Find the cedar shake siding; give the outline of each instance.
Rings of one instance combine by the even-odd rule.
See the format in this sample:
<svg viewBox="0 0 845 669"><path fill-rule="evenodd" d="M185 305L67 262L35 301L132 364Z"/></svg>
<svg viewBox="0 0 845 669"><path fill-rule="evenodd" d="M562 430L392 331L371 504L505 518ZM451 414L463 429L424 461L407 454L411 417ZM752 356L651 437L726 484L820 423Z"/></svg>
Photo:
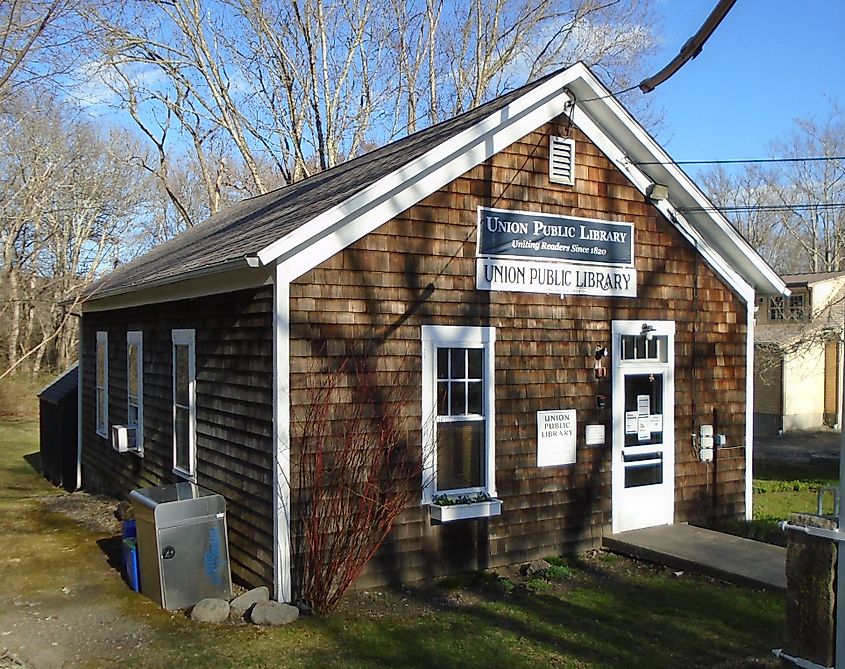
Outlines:
<svg viewBox="0 0 845 669"><path fill-rule="evenodd" d="M547 175L549 134L564 134L565 120L539 128L307 273L290 285L291 389L293 410L308 399L307 377L320 369L335 368L347 357L366 353L387 396L408 394L395 384L408 385L415 400L405 405L420 448L421 325L495 326L496 488L504 506L500 517L432 526L426 508L415 504L404 513L391 536L356 583L357 587L432 577L466 569L491 567L598 546L611 521L611 378L594 379L592 353L596 345L610 346L612 320L675 320L675 522L698 522L741 515L745 504L746 308L704 262L689 243L583 134L573 129L576 146L576 181L573 187L550 183ZM605 298L475 290L477 206L583 217L634 223L637 298ZM577 412L577 465L537 468L536 411L574 408ZM699 463L690 437L705 422L727 437L728 448L718 449L716 463ZM586 447L583 427L588 424L604 424L606 444ZM607 396L607 409L596 409L596 395ZM293 454L297 454L299 432L293 423Z"/></svg>
<svg viewBox="0 0 845 669"><path fill-rule="evenodd" d="M82 455L84 488L126 498L131 489L184 480L173 472L172 355L171 329L196 329L196 421L197 483L226 497L232 571L244 584L273 584L272 442L273 428L272 388L273 384L272 286L219 295L109 311L83 313L82 358ZM113 451L109 441L95 434L94 380L96 331L108 331L109 425L127 422L126 331L143 331L143 372L144 457Z"/></svg>

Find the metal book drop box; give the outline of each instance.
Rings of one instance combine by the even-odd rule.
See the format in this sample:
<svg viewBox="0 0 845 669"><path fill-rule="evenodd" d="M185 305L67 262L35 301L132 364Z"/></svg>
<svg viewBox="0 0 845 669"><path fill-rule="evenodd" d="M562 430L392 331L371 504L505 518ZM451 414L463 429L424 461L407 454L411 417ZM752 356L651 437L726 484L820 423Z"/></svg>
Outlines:
<svg viewBox="0 0 845 669"><path fill-rule="evenodd" d="M192 483L182 482L173 484L133 490L129 496L137 523L137 539L141 592L169 611L192 606L200 600L209 597L229 599L231 595L231 582L224 497Z"/></svg>

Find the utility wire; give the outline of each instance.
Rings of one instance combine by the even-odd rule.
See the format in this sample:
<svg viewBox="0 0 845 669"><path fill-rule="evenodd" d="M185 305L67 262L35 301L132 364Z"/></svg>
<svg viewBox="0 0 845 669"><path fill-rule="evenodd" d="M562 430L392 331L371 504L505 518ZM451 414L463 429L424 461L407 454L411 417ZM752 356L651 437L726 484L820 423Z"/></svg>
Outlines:
<svg viewBox="0 0 845 669"><path fill-rule="evenodd" d="M771 205L740 205L720 207L702 207L682 208L678 211L685 212L739 212L762 211L782 211L805 210L819 209L826 210L845 207L845 202L837 203L825 203L809 204L803 203Z"/></svg>
<svg viewBox="0 0 845 669"><path fill-rule="evenodd" d="M816 156L812 157L780 158L748 159L724 159L702 160L655 161L636 161L631 164L639 166L650 165L693 165L716 164L737 164L760 163L785 163L826 161L845 160L845 156Z"/></svg>

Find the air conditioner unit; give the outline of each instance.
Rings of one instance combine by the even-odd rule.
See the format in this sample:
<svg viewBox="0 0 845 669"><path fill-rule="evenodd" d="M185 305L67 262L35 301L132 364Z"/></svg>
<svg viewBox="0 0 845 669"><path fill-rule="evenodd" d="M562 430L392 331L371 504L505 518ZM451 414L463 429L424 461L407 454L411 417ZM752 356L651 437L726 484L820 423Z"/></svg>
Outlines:
<svg viewBox="0 0 845 669"><path fill-rule="evenodd" d="M112 441L112 446L116 451L121 453L135 450L136 446L136 427L124 425L113 425L111 433Z"/></svg>

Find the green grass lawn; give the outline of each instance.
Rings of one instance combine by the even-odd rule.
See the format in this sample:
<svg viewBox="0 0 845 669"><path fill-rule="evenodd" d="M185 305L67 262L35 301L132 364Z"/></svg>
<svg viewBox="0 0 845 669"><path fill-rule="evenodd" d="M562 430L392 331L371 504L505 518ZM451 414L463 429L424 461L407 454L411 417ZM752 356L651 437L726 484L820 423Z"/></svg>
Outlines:
<svg viewBox="0 0 845 669"><path fill-rule="evenodd" d="M545 667L657 668L662 667L777 667L769 651L783 644L784 606L782 594L722 584L689 574L675 576L671 571L600 552L553 560L552 570L521 585L488 573L419 588L352 593L337 613L323 618L306 617L285 628L269 629L245 625L216 627L193 623L183 615L166 612L141 595L130 592L97 542L105 538L58 514L47 512L41 498L59 494L23 458L37 450L36 424L0 424L0 583L0 657L5 648L41 667L39 653L53 652L73 667L203 667L248 669L261 667L340 668L401 667L405 669L496 667L522 668ZM44 636L34 637L43 626Z"/></svg>

